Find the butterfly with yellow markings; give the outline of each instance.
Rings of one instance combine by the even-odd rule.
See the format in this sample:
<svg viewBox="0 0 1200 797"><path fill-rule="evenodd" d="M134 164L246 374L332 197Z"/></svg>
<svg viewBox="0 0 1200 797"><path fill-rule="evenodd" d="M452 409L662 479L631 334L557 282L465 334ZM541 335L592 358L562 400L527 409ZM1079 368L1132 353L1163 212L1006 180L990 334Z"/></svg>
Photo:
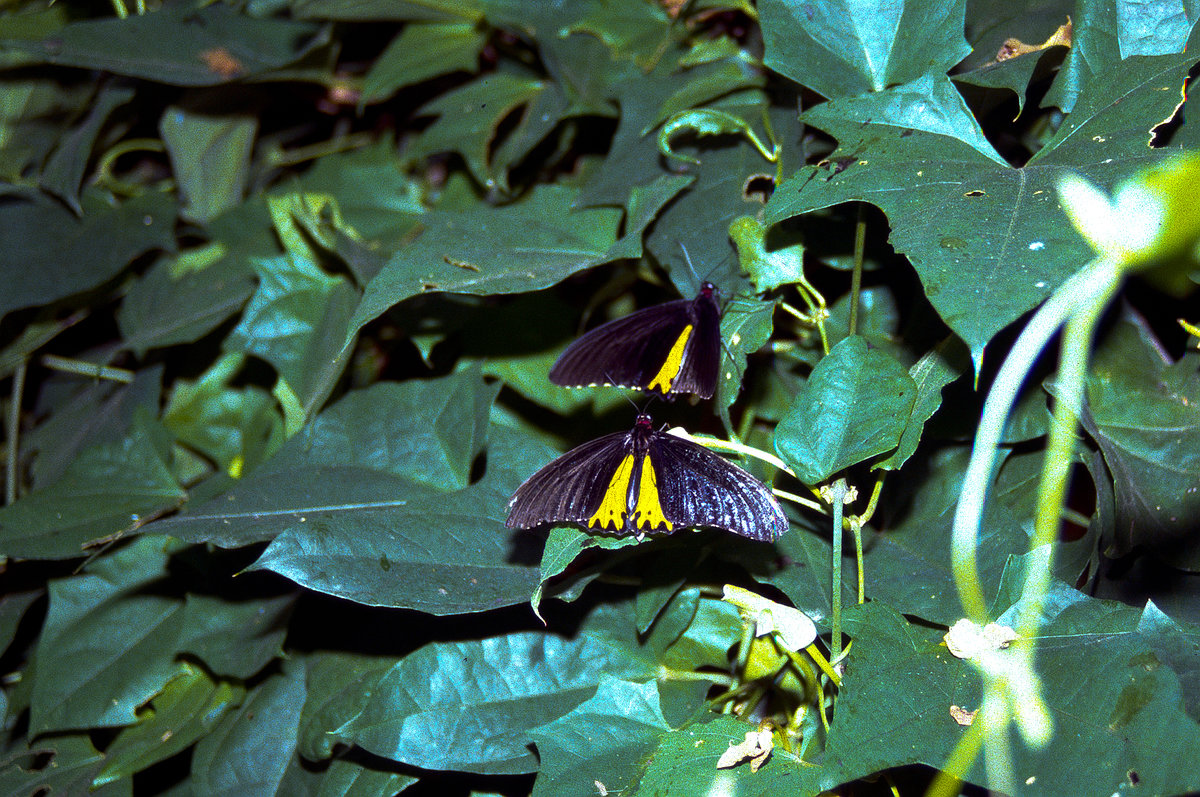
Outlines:
<svg viewBox="0 0 1200 797"><path fill-rule="evenodd" d="M667 396L688 393L710 399L717 386L721 354L720 309L717 303L717 289L712 283L704 282L696 299L673 301L647 308L607 323L590 331L571 344L559 357L549 372L550 381L560 386L573 387L608 385L643 390Z"/></svg>
<svg viewBox="0 0 1200 797"><path fill-rule="evenodd" d="M649 416L641 414L631 431L606 435L574 448L536 472L517 489L509 504L508 527L531 528L544 524L573 524L601 532L624 534L668 533L682 528L705 527L721 529L755 540L772 542L788 529L788 520L769 489L755 477L701 446L668 433L654 430Z"/></svg>

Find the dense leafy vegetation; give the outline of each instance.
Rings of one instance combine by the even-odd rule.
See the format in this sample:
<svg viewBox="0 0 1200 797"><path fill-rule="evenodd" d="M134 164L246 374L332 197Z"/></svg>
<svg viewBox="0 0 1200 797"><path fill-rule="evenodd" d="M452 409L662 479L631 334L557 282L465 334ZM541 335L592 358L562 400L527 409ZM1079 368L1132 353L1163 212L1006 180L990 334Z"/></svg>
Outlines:
<svg viewBox="0 0 1200 797"><path fill-rule="evenodd" d="M1195 347L1196 160L1183 89L1197 60L1193 5L1121 2L625 0L258 0L14 1L0 9L0 382L5 388L6 505L1 508L4 794L671 794L812 794L857 780L855 793L921 793L937 772L1020 794L1169 794L1200 790L1200 522L1200 356ZM615 389L562 390L545 378L555 357L583 328L656 302L693 295L704 278L722 288L725 368L712 402L652 402L649 412L732 455L783 495L792 527L773 545L706 530L636 541L568 528L514 532L504 527L508 498L524 478L571 445L630 426L635 411ZM962 617L1014 627L1022 636L1004 649L980 636L942 637ZM1039 345L1064 326L1060 357Z"/></svg>

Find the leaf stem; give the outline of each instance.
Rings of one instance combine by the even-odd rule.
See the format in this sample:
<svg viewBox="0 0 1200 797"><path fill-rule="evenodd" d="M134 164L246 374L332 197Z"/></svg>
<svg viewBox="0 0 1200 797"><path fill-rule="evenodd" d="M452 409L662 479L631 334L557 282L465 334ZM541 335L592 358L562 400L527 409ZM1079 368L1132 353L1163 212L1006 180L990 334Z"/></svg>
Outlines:
<svg viewBox="0 0 1200 797"><path fill-rule="evenodd" d="M134 371L47 354L42 356L41 363L46 367L54 370L86 376L99 380L104 379L127 384L133 382L135 376Z"/></svg>
<svg viewBox="0 0 1200 797"><path fill-rule="evenodd" d="M8 412L6 418L6 436L5 505L10 505L16 501L18 483L17 476L18 462L20 414L23 398L24 383L27 371L27 361L23 359L14 368Z"/></svg>
<svg viewBox="0 0 1200 797"><path fill-rule="evenodd" d="M975 549L985 501L1005 423L1020 389L1037 358L1055 333L1078 307L1081 296L1091 296L1098 282L1107 282L1112 268L1105 260L1096 259L1066 280L1032 317L1014 344L998 373L986 399L952 528L952 567L961 602L968 617L982 625L987 623L987 604L980 585Z"/></svg>
<svg viewBox="0 0 1200 797"><path fill-rule="evenodd" d="M831 505L832 513L832 562L831 619L832 627L830 651L830 659L837 660L841 653L842 647L841 617L842 611L841 592L843 537L843 523L844 501L848 488L844 478L839 478L829 488L826 497Z"/></svg>
<svg viewBox="0 0 1200 797"><path fill-rule="evenodd" d="M857 208L856 228L854 248L854 265L852 273L850 304L849 335L854 336L857 332L857 327L865 245L865 236L866 226L860 202Z"/></svg>

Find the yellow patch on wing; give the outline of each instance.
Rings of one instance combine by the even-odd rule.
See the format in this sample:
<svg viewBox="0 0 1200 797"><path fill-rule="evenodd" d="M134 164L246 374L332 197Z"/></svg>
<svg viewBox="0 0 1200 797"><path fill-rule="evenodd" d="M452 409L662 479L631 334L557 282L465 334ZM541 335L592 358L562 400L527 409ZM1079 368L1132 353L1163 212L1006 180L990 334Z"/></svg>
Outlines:
<svg viewBox="0 0 1200 797"><path fill-rule="evenodd" d="M595 513L588 519L587 524L589 528L598 526L602 529L608 529L611 522L613 530L621 530L624 526L629 486L634 464L633 454L625 456L613 475L610 481L600 504Z"/></svg>
<svg viewBox="0 0 1200 797"><path fill-rule="evenodd" d="M635 527L641 529L656 530L664 527L667 531L673 530L673 524L665 517L661 507L655 472L651 464L650 456L646 455L643 460L641 475L636 503L632 515Z"/></svg>
<svg viewBox="0 0 1200 797"><path fill-rule="evenodd" d="M651 390L657 389L665 394L670 392L672 383L679 373L682 363L684 352L688 341L693 330L693 326L689 324L683 330L674 344L661 368L646 387Z"/></svg>

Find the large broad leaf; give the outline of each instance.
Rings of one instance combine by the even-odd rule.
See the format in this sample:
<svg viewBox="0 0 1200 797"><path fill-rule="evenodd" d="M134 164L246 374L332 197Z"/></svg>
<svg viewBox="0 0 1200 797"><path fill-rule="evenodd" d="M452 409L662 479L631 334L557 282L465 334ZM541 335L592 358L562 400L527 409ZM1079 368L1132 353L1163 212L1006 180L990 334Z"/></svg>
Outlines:
<svg viewBox="0 0 1200 797"><path fill-rule="evenodd" d="M928 621L951 625L961 614L950 557L950 535L954 513L961 494L962 479L969 453L967 449L946 449L923 463L929 473L903 497L903 508L896 512L887 501L875 521L879 532L864 532L866 550L864 567L867 593ZM1009 556L1025 554L1033 522L1038 484L1041 476L1042 456L1040 452L1008 456L991 485L975 553L984 594L995 589ZM1065 545L1055 562L1056 575L1072 581L1080 574L1079 548L1094 544L1087 538Z"/></svg>
<svg viewBox="0 0 1200 797"><path fill-rule="evenodd" d="M474 23L479 21L486 4L477 0L299 0L293 4L292 13L301 18L328 20L377 22L384 20L449 21L468 21Z"/></svg>
<svg viewBox="0 0 1200 797"><path fill-rule="evenodd" d="M110 204L96 192L88 191L82 198L83 216L79 218L49 199L34 196L27 200L6 197L0 219L0 239L6 243L0 258L0 282L5 286L0 295L0 316L19 308L47 304L94 287L112 278L140 254L155 249L169 249L175 244L172 232L176 214L175 202L164 193L146 193L119 204Z"/></svg>
<svg viewBox="0 0 1200 797"><path fill-rule="evenodd" d="M1139 547L1147 547L1172 565L1200 571L1200 543L1197 539L1197 519L1200 515L1200 385L1194 355L1172 364L1164 359L1161 345L1144 323L1130 319L1117 326L1100 347L1087 382L1087 411L1083 422L1100 447L1111 475L1115 492L1115 539L1108 541L1109 556L1122 556Z"/></svg>
<svg viewBox="0 0 1200 797"><path fill-rule="evenodd" d="M763 64L829 98L860 94L913 80L930 73L945 73L971 52L963 34L966 0L906 0L902 2L882 2L878 0L839 0L811 4L797 0L766 0L758 5L766 50Z"/></svg>
<svg viewBox="0 0 1200 797"><path fill-rule="evenodd" d="M198 252L161 259L135 282L123 299L117 315L125 346L140 356L152 348L196 341L235 314L254 293L254 277L247 260L231 257L221 257L219 247L208 247Z"/></svg>
<svg viewBox="0 0 1200 797"><path fill-rule="evenodd" d="M1196 790L1200 777L1185 763L1200 753L1200 726L1184 712L1178 671L1196 666L1197 630L1168 622L1150 605L1145 611L1089 598L1057 581L1047 606L1053 607L1038 641L1037 668L1055 729L1050 746L1036 751L1015 740L1011 770L1022 774L1022 794L1113 793L1130 788L1130 778L1151 793L1176 794ZM849 656L824 764L840 770L844 779L908 763L942 765L965 730L950 717L951 704L971 711L980 707L979 677L968 663L951 656L941 641L941 632L911 625L886 604L876 602L853 609L847 625L855 640ZM1005 577L1000 603L1020 591L1019 567ZM969 780L986 784L983 763L977 761ZM1181 630L1188 636L1186 649L1174 641ZM1171 660L1185 649L1187 661ZM1106 749L1110 754L1097 758L1096 749Z"/></svg>
<svg viewBox="0 0 1200 797"><path fill-rule="evenodd" d="M191 3L167 4L156 11L121 19L113 18L72 23L42 41L9 40L3 46L22 54L30 61L94 69L175 85L208 86L240 79L292 63L328 39L328 30L312 23L256 18L238 13L231 5L214 4L198 7Z"/></svg>
<svg viewBox="0 0 1200 797"><path fill-rule="evenodd" d="M276 403L267 391L255 385L233 388L229 384L236 379L244 362L244 356L235 353L223 356L198 381L180 379L175 382L163 414L163 423L175 436L177 441L214 463L220 472L236 476L254 469L279 448L284 440L283 422Z"/></svg>
<svg viewBox="0 0 1200 797"><path fill-rule="evenodd" d="M258 126L258 120L251 116L202 114L180 107L168 107L160 122L160 132L172 164L177 187L185 200L183 214L193 220L205 223L240 203L249 180L250 162Z"/></svg>
<svg viewBox="0 0 1200 797"><path fill-rule="evenodd" d="M368 285L350 325L354 331L404 299L429 291L486 294L523 292L548 287L576 271L608 260L607 251L616 244L620 210L607 208L572 211L577 191L560 186L544 186L514 205L496 207L480 204L465 210L437 210L426 215L419 239L396 253Z"/></svg>
<svg viewBox="0 0 1200 797"><path fill-rule="evenodd" d="M763 769L753 772L745 765L727 769L717 769L718 758L732 745L742 743L747 732L756 731L758 726L725 716L698 722L661 737L659 745L642 763L642 769L635 790L622 792L640 797L669 794L673 797L705 797L718 794L737 795L741 797L766 797L783 794L818 794L824 789L820 784L827 782L842 783L837 774L801 761L792 754L777 748Z"/></svg>
<svg viewBox="0 0 1200 797"><path fill-rule="evenodd" d="M246 795L267 795L286 794L280 787L289 764L295 755L299 723L306 696L305 669L299 662L286 665L283 673L271 677L250 693L242 704L225 715L217 726L197 744L192 760L192 781L197 791L215 797Z"/></svg>
<svg viewBox="0 0 1200 797"><path fill-rule="evenodd" d="M893 230L890 242L914 264L929 300L948 325L968 344L978 370L985 345L1001 329L1040 302L1093 255L1058 208L1055 183L1068 170L1082 173L1105 187L1170 153L1147 146L1150 128L1170 117L1178 100L1178 88L1195 58L1185 55L1129 58L1090 84L1052 142L1022 168L1010 168L995 154L951 84L943 78L927 78L866 97L834 100L805 113L803 119L837 137L839 149L823 164L805 167L778 188L767 207L767 221L774 222L804 212L854 200L876 203L888 216Z"/></svg>
<svg viewBox="0 0 1200 797"><path fill-rule="evenodd" d="M93 789L93 780L107 761L104 754L96 750L87 734L70 735L64 734L45 738L25 749L19 748L11 753L0 770L0 793L14 797L41 793L56 794L87 794L96 797L129 797L133 794L130 781L110 783Z"/></svg>
<svg viewBox="0 0 1200 797"><path fill-rule="evenodd" d="M915 382L894 358L880 350L869 348L865 339L856 336L842 340L816 367L776 430L775 448L803 482L814 486L847 467L895 448L908 422L918 390Z"/></svg>
<svg viewBox="0 0 1200 797"><path fill-rule="evenodd" d="M329 396L345 365L346 350L340 346L358 295L343 276L329 276L315 264L302 257L286 256L254 260L254 266L259 278L259 286L246 308L240 322L227 339L226 348L256 355L273 365L306 419L312 417Z"/></svg>
<svg viewBox="0 0 1200 797"><path fill-rule="evenodd" d="M447 492L467 485L472 461L486 443L487 411L497 389L484 384L477 373L467 372L438 380L378 384L350 394L321 414L267 462L220 497L199 507L189 507L187 514L161 521L154 529L190 541L207 541L228 548L271 539L289 529L302 530L305 523L322 523L339 514L351 518L364 510L403 507L411 497Z"/></svg>
<svg viewBox="0 0 1200 797"><path fill-rule="evenodd" d="M103 127L113 112L133 99L135 93L132 87L123 85L102 86L94 100L85 120L67 134L47 161L42 171L40 182L43 188L63 199L77 215L83 212L79 197L81 184L93 154L92 150Z"/></svg>
<svg viewBox="0 0 1200 797"><path fill-rule="evenodd" d="M279 785L277 793L291 797L393 797L419 780L414 776L390 771L394 766L385 762L381 767L374 761L367 764L345 758L336 758L317 769L300 756L294 756Z"/></svg>
<svg viewBox="0 0 1200 797"><path fill-rule="evenodd" d="M5 555L56 559L81 556L87 544L97 539L139 528L147 517L153 517L181 505L186 495L168 469L154 443L155 430L148 424L138 424L128 437L116 443L100 444L85 450L53 484L30 493L11 505L0 509L0 549Z"/></svg>
<svg viewBox="0 0 1200 797"><path fill-rule="evenodd" d="M1078 99L1094 81L1102 80L1126 58L1142 55L1162 55L1184 51L1197 16L1197 10L1193 2L1165 4L1122 0L1114 3L1100 2L1082 2L1069 10L1072 16L1072 45L1056 78L1043 101L1044 105L1053 105L1070 112Z"/></svg>
<svg viewBox="0 0 1200 797"><path fill-rule="evenodd" d="M291 600L237 603L197 596L185 601L146 588L168 578L169 554L180 546L161 537L146 537L93 564L88 574L51 582L50 605L32 669L33 688L29 721L33 732L90 727L114 727L137 722L136 710L177 674L177 656L184 652L197 656L214 672L249 678L279 652L285 630L280 621Z"/></svg>
<svg viewBox="0 0 1200 797"><path fill-rule="evenodd" d="M363 80L362 104L378 102L390 96L400 88L427 80L438 75L458 71L475 71L478 67L479 52L485 40L484 32L471 22L408 24L375 61Z"/></svg>
<svg viewBox="0 0 1200 797"><path fill-rule="evenodd" d="M138 723L122 730L105 750L106 763L93 784L98 785L127 778L186 749L212 731L224 714L243 699L245 690L244 686L213 680L203 669L191 664L178 664L178 672L148 704L140 709Z"/></svg>
<svg viewBox="0 0 1200 797"><path fill-rule="evenodd" d="M273 570L309 588L371 605L415 608L439 614L478 611L527 600L538 582L532 558L514 551L526 542L503 525L508 498L522 480L554 455L548 447L508 428L487 425L488 408L497 388L483 384L476 373L466 372L444 379L374 387L346 397L283 447L278 454L227 492L186 515L160 522L155 528L189 540L207 540L228 548L268 539L273 541L253 567ZM490 433L488 471L481 481L468 485L471 467Z"/></svg>
<svg viewBox="0 0 1200 797"><path fill-rule="evenodd" d="M291 528L276 537L252 567L273 570L308 588L371 605L413 608L437 614L481 611L526 601L539 581L530 554L520 551L526 541L504 525L508 499L526 474L523 465L532 458L548 459L550 453L524 436L502 427L492 426L489 459L493 463L483 481L457 492L416 496L399 506L393 501L377 509L361 505L352 513L334 514L323 521Z"/></svg>
<svg viewBox="0 0 1200 797"><path fill-rule="evenodd" d="M669 729L660 707L658 687L654 681L638 684L606 677L600 684L594 696L567 714L530 732L542 762L533 794L538 797L566 794L588 794L600 782L611 794L623 791L630 781L635 763L657 744L659 737Z"/></svg>
<svg viewBox="0 0 1200 797"><path fill-rule="evenodd" d="M516 109L531 105L547 87L546 83L533 74L510 71L490 72L459 88L441 95L420 109L421 114L438 115L438 119L421 133L405 153L407 157L416 158L451 150L460 152L475 179L488 189L507 188L506 171L511 164L492 158L492 147L498 128Z"/></svg>
<svg viewBox="0 0 1200 797"><path fill-rule="evenodd" d="M639 646L630 605L617 604L595 612L571 640L536 632L521 632L469 641L431 644L395 663L339 660L320 670L323 696L316 716L306 706L304 733L309 749L320 750L338 742L355 744L375 754L420 767L496 774L534 772L539 764L530 746L536 729L566 715L595 695L600 685L612 677L637 684L656 681L655 651ZM339 693L335 685L343 683L349 688ZM322 657L317 657L312 664L320 666Z"/></svg>

